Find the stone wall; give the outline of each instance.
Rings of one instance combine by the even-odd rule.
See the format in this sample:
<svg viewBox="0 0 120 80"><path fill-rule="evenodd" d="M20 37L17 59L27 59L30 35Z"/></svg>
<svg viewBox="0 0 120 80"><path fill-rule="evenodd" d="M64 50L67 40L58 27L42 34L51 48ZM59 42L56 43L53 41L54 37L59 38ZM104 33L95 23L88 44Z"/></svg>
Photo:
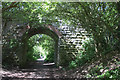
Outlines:
<svg viewBox="0 0 120 80"><path fill-rule="evenodd" d="M34 32L33 36L34 35L38 33L41 34L45 34L45 33L49 35L52 34L54 35L50 37L53 37L51 38L55 37L54 34L57 35L58 35L58 40L54 40L56 41L56 47L55 45L56 49L55 55L57 58L57 64L60 65L68 65L71 60L74 60L78 53L78 51L82 50L82 46L81 46L83 41L87 38L89 38L86 36L89 36L85 30L81 28L77 28L69 26L59 26L61 27L56 27L54 28L56 29L52 30L57 32L52 33L52 32L47 29L41 30L41 27L38 31L36 30L32 32ZM13 37L11 38L21 38L22 35L27 31L26 27L27 26L23 24L15 21L10 21L12 22L8 22L6 26L6 29L2 29L5 31L3 31L3 35L8 34L6 33L12 31L16 30L17 27L17 32L15 32ZM60 32L60 35L56 34L59 32ZM4 27L4 23L3 21L3 25ZM31 32L28 34L32 34ZM48 30L47 32L44 31ZM22 31L24 32L19 32ZM55 30L59 30L57 31ZM66 63L67 62L69 63Z"/></svg>
<svg viewBox="0 0 120 80"><path fill-rule="evenodd" d="M74 60L78 53L78 51L82 50L82 42L87 38L89 37L87 36L91 36L87 34L87 30L86 32L83 28L78 28L67 26L61 26L58 30L61 32L62 36L60 37L60 41L59 45L60 43L59 48L59 59L60 57L59 63L60 65L64 65L64 66L68 65L71 60ZM67 62L69 63L66 63Z"/></svg>

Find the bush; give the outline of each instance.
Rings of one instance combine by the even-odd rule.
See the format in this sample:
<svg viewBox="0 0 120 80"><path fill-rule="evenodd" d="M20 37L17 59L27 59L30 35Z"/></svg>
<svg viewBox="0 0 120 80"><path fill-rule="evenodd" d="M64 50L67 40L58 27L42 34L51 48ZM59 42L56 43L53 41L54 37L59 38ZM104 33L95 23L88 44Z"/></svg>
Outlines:
<svg viewBox="0 0 120 80"><path fill-rule="evenodd" d="M19 43L16 39L9 39L9 42L6 41L2 43L5 43L3 44L2 55L2 63L3 61L2 65L6 68L9 67L7 68L14 67L15 67L19 65L19 61L17 53L18 51L17 52L18 47L16 47L20 44Z"/></svg>
<svg viewBox="0 0 120 80"><path fill-rule="evenodd" d="M92 60L91 59L95 56L95 48L94 43L92 39L88 39L90 40L86 40L84 41L82 46L83 50L84 51L81 51L77 54L80 56L77 56L77 59L79 60L76 60L79 66L82 65L88 61L88 62Z"/></svg>
<svg viewBox="0 0 120 80"><path fill-rule="evenodd" d="M87 40L83 41L83 45L82 46L83 50L79 51L79 52L75 60L70 62L69 64L69 68L74 68L78 66L80 66L86 63L86 62L90 62L91 60L91 58L92 60L95 55L95 48L94 44L93 39L85 39Z"/></svg>
<svg viewBox="0 0 120 80"><path fill-rule="evenodd" d="M69 65L69 67L70 69L78 67L77 66L77 65L75 61L72 61Z"/></svg>
<svg viewBox="0 0 120 80"><path fill-rule="evenodd" d="M118 68L116 68L116 69L108 71L101 75L98 75L97 78L114 78L119 79L120 77L120 69Z"/></svg>

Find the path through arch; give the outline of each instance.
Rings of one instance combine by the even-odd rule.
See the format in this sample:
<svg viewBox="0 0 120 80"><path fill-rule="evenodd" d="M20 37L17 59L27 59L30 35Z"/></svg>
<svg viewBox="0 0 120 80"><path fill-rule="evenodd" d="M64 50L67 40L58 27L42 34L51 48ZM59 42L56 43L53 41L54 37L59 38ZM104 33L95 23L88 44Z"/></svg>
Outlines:
<svg viewBox="0 0 120 80"><path fill-rule="evenodd" d="M59 55L58 50L58 45L59 47L58 42L60 36L60 32L54 27L53 26L49 26L45 27L47 26L43 27L42 26L37 28L32 28L28 30L28 32L23 35L22 41L24 45L23 46L23 50L24 48L22 55L22 57L20 61L22 62L20 62L24 67L24 65L26 62L26 54L28 49L27 46L27 42L30 37L37 34L45 34L49 36L54 39L55 43L55 55L54 53L55 57L54 55L55 60L54 60L56 65L60 64L59 63L58 60L59 62L58 58L59 60L58 55Z"/></svg>

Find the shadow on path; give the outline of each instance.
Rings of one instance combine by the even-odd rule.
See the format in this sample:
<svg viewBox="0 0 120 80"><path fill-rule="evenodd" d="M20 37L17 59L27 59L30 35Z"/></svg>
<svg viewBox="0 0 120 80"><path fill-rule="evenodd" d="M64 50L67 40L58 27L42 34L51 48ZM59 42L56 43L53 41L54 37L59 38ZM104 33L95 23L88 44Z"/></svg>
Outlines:
<svg viewBox="0 0 120 80"><path fill-rule="evenodd" d="M30 66L24 69L15 70L9 71L5 70L7 71L3 70L2 75L2 77L6 78L4 77L8 78L6 77L13 78L37 78L35 79L40 78L42 79L47 78L58 78L62 77L62 73L61 75L62 71L61 69L60 71L60 69L56 67L55 63L44 63L44 60L40 59L36 60L38 61L32 62L28 65Z"/></svg>

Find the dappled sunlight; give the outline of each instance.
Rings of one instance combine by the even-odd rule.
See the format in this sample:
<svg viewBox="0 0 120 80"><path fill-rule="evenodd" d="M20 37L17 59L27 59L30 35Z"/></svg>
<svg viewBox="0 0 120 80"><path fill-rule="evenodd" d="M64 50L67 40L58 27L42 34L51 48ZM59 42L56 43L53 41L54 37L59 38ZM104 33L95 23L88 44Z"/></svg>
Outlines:
<svg viewBox="0 0 120 80"><path fill-rule="evenodd" d="M55 65L55 63L44 63L43 65L47 66L51 65Z"/></svg>
<svg viewBox="0 0 120 80"><path fill-rule="evenodd" d="M55 48L54 47L55 43L53 39L50 37L44 34L35 34L37 35L33 35L32 38L31 36L28 43L30 47L28 53L30 54L28 55L32 57L30 59L28 56L29 60L32 58L36 60L37 61L45 60L49 62L50 61L54 61L54 53L55 49L54 51ZM31 51L33 52L30 52Z"/></svg>
<svg viewBox="0 0 120 80"><path fill-rule="evenodd" d="M37 61L44 61L46 59L44 58L41 58L37 59Z"/></svg>
<svg viewBox="0 0 120 80"><path fill-rule="evenodd" d="M120 1L114 3L110 2L101 2L95 3L67 2L69 3L59 2L52 2L49 0L46 2L2 2L2 31L2 35L0 37L0 44L2 47L2 66L3 70L0 73L2 73L2 77L8 78L21 78L19 79L26 78L38 79L51 78L113 78L115 79L120 77L120 20ZM104 0L99 0L102 1Z"/></svg>
<svg viewBox="0 0 120 80"><path fill-rule="evenodd" d="M9 71L5 70L2 70L2 77L7 77L5 78L9 77L22 78L40 78L38 79L43 78L41 79L46 78L54 78L58 77L56 78L63 77L60 75L62 75L59 70L59 69L53 66L55 63L43 63L43 60L39 60L41 61L36 61L38 62L31 64L36 66L34 67L33 65L31 68L23 69L13 70Z"/></svg>
<svg viewBox="0 0 120 80"><path fill-rule="evenodd" d="M49 53L41 46L34 46L33 49L34 47L34 51L35 49L37 53L38 52L39 55L37 56L40 56L40 59L44 59L45 61L46 55ZM38 59L37 58L37 60L38 60Z"/></svg>

